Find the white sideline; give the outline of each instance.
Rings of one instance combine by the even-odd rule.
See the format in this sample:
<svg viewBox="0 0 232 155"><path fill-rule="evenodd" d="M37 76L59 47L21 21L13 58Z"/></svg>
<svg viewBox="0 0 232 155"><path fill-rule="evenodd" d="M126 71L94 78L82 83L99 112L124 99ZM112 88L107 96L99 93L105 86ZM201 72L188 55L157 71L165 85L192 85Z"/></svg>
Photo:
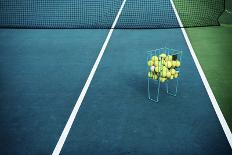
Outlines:
<svg viewBox="0 0 232 155"><path fill-rule="evenodd" d="M85 84L77 101L67 122L63 131L59 139L59 140L56 145L55 149L53 151L52 155L59 155L62 148L71 128L76 116L79 109L84 98L92 80L97 68L104 53L108 43L110 39L116 25L123 8L126 2L126 0L124 0L121 6L113 23L105 41L101 49L97 58L91 71Z"/></svg>
<svg viewBox="0 0 232 155"><path fill-rule="evenodd" d="M210 87L206 77L197 58L194 51L189 39L185 30L183 27L183 25L176 9L174 4L172 0L170 0L171 3L177 19L180 26L185 39L188 46L190 50L190 52L192 56L199 73L206 89L212 104L218 118L220 122L226 136L231 148L232 148L232 134L224 117L213 93Z"/></svg>

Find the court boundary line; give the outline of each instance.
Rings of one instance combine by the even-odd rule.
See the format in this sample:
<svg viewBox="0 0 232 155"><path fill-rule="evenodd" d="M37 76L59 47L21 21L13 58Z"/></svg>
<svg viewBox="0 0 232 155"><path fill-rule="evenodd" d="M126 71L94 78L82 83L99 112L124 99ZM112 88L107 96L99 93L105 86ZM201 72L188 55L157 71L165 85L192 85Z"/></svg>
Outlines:
<svg viewBox="0 0 232 155"><path fill-rule="evenodd" d="M74 121L76 117L78 111L86 94L95 73L100 62L107 46L111 37L115 27L123 9L126 2L126 0L123 0L123 1L119 10L117 14L109 32L102 47L96 60L89 75L85 84L74 107L68 120L58 141L53 151L52 155L59 155L64 144L71 128Z"/></svg>
<svg viewBox="0 0 232 155"><path fill-rule="evenodd" d="M180 27L181 27L182 32L184 36L185 40L187 44L193 59L196 66L200 75L204 85L206 89L212 104L217 116L225 134L228 141L230 145L230 146L232 150L232 134L228 125L218 104L218 103L208 82L206 77L200 64L195 53L190 41L183 25L181 20L177 11L174 3L173 0L170 0L172 7L174 11Z"/></svg>

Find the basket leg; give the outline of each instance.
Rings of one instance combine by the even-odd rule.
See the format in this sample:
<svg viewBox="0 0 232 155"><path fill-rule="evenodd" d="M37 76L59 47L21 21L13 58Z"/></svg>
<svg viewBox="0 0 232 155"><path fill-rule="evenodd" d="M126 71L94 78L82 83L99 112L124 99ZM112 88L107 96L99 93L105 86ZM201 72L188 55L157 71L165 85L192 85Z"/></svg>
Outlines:
<svg viewBox="0 0 232 155"><path fill-rule="evenodd" d="M166 82L166 88L167 94L174 96L176 96L178 91L179 79L178 77L176 80L175 78L176 82L175 86L175 90L172 94L172 92L170 92L168 83L170 82Z"/></svg>
<svg viewBox="0 0 232 155"><path fill-rule="evenodd" d="M150 85L150 79L148 79L148 98L153 101L156 102L160 101L159 100L159 96L160 86L160 81L158 81L158 86L156 92L154 92L154 98L151 98ZM153 84L154 88L156 84L155 83L157 83L153 80L154 81L154 86Z"/></svg>
<svg viewBox="0 0 232 155"><path fill-rule="evenodd" d="M148 86L147 84L148 91L148 98L151 99L150 94L150 81L148 77L147 80L148 84L147 82Z"/></svg>

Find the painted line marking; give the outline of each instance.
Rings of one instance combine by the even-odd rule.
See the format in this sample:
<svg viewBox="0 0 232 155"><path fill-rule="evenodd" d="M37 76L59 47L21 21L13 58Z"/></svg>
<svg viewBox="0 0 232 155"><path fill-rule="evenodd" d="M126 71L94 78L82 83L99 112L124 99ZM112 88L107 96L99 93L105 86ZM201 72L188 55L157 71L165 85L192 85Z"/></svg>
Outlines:
<svg viewBox="0 0 232 155"><path fill-rule="evenodd" d="M113 23L105 41L101 49L93 67L83 88L79 97L75 105L69 118L61 135L58 142L57 143L55 148L53 151L52 155L59 155L62 148L68 135L74 121L78 111L85 96L95 73L103 55L110 39L111 37L118 20L121 13L126 2L126 0L124 0L121 6Z"/></svg>
<svg viewBox="0 0 232 155"><path fill-rule="evenodd" d="M170 0L171 3L177 19L180 26L185 39L196 66L200 75L204 85L206 89L212 104L217 116L225 134L229 143L231 148L232 148L232 134L228 125L218 104L210 86L205 75L201 66L195 54L194 50L192 46L185 30L183 27L183 25L176 9L174 4L172 0Z"/></svg>

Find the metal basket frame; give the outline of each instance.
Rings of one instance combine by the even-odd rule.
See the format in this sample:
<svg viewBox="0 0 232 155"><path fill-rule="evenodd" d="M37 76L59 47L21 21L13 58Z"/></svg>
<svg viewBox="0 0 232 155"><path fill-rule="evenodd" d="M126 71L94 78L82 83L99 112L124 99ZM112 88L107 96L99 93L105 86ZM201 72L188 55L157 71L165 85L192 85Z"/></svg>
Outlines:
<svg viewBox="0 0 232 155"><path fill-rule="evenodd" d="M159 102L160 88L161 82L159 77L157 80L147 77L148 93L148 99L153 101L155 102ZM154 50L147 51L147 63L152 57L153 56L158 56L160 60L160 54L165 53L163 54L170 55L174 56L175 55L182 65L182 52L181 50L177 50L164 47L166 48L162 48ZM169 82L172 80L170 79L164 82L165 85L166 83L166 93L173 96L177 96L178 91L179 81L180 76L179 76L177 78L171 79L176 81L175 83L175 87L174 91L170 91ZM154 90L156 90L156 92L154 92L154 97L151 97L151 93L150 89L152 86L158 88ZM147 68L147 74L150 70L150 68L148 65ZM180 72L181 66L177 68L180 75ZM152 83L153 81L153 85ZM157 84L157 87L156 86Z"/></svg>

